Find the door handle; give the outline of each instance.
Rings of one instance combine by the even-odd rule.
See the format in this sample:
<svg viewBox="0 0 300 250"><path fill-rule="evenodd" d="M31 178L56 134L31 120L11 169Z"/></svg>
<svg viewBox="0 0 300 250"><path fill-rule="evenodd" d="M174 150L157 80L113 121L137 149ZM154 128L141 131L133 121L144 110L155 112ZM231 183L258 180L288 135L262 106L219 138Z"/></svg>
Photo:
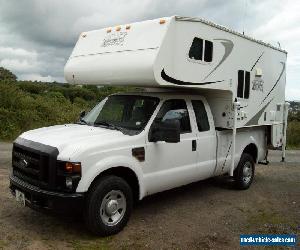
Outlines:
<svg viewBox="0 0 300 250"><path fill-rule="evenodd" d="M197 147L197 143L196 140L192 140L192 151L196 151Z"/></svg>

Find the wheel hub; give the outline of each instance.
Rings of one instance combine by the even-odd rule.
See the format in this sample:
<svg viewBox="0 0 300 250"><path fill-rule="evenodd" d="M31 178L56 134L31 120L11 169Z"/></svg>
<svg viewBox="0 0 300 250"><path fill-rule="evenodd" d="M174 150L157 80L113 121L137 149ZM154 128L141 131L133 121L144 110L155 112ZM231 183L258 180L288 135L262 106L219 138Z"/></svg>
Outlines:
<svg viewBox="0 0 300 250"><path fill-rule="evenodd" d="M112 215L116 213L118 208L118 201L116 200L109 200L106 204L105 210L107 215L111 216Z"/></svg>
<svg viewBox="0 0 300 250"><path fill-rule="evenodd" d="M252 177L252 164L250 162L246 162L243 169L243 179L245 183L251 182L250 181Z"/></svg>
<svg viewBox="0 0 300 250"><path fill-rule="evenodd" d="M113 226L119 223L122 219L126 211L126 200L125 196L122 191L118 190L112 190L106 194L103 199L101 203L100 210L100 215L102 222L108 226Z"/></svg>

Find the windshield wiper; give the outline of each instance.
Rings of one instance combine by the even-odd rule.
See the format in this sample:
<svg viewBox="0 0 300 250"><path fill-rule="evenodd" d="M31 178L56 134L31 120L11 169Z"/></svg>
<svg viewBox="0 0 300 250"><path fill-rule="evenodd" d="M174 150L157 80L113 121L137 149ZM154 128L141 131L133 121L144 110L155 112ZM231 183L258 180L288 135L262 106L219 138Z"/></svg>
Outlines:
<svg viewBox="0 0 300 250"><path fill-rule="evenodd" d="M87 121L82 118L80 118L79 122L75 123L78 124L82 124L89 125Z"/></svg>
<svg viewBox="0 0 300 250"><path fill-rule="evenodd" d="M105 121L98 121L100 122L96 122L93 124L97 126L98 125L107 127L112 129L117 130L123 133L124 134L123 128L107 122Z"/></svg>

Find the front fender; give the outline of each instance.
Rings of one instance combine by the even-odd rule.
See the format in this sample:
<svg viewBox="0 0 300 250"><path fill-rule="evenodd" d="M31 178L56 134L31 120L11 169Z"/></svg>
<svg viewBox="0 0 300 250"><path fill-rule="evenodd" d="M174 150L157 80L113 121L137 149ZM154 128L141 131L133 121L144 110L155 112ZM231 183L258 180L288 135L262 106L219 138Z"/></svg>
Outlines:
<svg viewBox="0 0 300 250"><path fill-rule="evenodd" d="M122 156L113 156L102 159L100 162L99 160L95 165L89 167L86 172L84 171L81 179L76 190L76 192L87 192L91 184L95 179L96 177L106 170L107 170L114 167L125 167L131 169L136 175L138 180L140 193L139 195L140 200L144 195L144 191L142 167L140 163L135 159L130 157Z"/></svg>

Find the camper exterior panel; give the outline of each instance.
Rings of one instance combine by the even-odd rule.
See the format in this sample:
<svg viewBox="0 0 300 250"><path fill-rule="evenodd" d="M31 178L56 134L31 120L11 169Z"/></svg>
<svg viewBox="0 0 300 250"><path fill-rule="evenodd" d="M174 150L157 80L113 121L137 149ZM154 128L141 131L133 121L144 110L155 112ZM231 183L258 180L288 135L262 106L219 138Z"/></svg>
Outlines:
<svg viewBox="0 0 300 250"><path fill-rule="evenodd" d="M64 73L67 81L74 84L116 85L153 86L157 85L153 76L153 64L159 48L167 30L170 22L170 18L165 18L165 24L160 24L159 20L152 20L109 28L87 32L83 32L80 36L72 53L65 67Z"/></svg>
<svg viewBox="0 0 300 250"><path fill-rule="evenodd" d="M283 107L285 95L286 52L217 25L198 19L171 17L164 19L166 23L160 24L160 19L131 24L129 31L124 24L118 32L114 28L105 29L85 33L81 36L65 68L65 75L68 82L78 84L84 83L102 85L128 85L155 88L160 87L171 88L194 89L206 97L212 109L216 127L227 128L232 128L233 122L232 104L235 99L241 104L237 116L237 128L282 123L283 119ZM120 32L126 33L125 37Z"/></svg>
<svg viewBox="0 0 300 250"><path fill-rule="evenodd" d="M250 144L254 144L257 148L257 153L258 153L256 161L259 162L264 160L266 155L266 149L267 151L266 145L265 128L261 126L257 127L243 128L237 129L236 143L235 160L236 166L238 162L239 158L246 146ZM216 169L214 175L217 176L228 172L230 168L231 160L232 135L232 130L224 130L222 131L217 131L218 142L217 157L217 164Z"/></svg>
<svg viewBox="0 0 300 250"><path fill-rule="evenodd" d="M157 49L143 49L145 50L126 51L118 52L74 57L69 60L65 68L65 77L69 83L80 84L89 83L87 84L104 85L118 85L153 86L154 78L153 71L151 70L154 59L157 53Z"/></svg>

